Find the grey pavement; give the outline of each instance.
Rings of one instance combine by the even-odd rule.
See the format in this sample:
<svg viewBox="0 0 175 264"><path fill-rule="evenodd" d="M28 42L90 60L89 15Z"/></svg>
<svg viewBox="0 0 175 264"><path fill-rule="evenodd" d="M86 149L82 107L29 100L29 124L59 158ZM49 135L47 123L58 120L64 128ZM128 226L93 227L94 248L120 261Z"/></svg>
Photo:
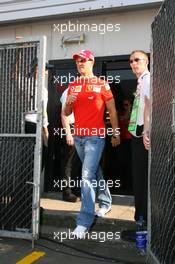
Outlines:
<svg viewBox="0 0 175 264"><path fill-rule="evenodd" d="M135 242L127 238L123 238L123 232L127 230L136 230L136 226L133 220L134 210L132 197L113 197L113 203L111 212L104 218L97 218L92 228L84 240L75 239L71 236L71 232L74 228L76 223L76 219L80 206L80 202L74 203L62 202L60 194L54 193L45 195L41 200L42 211L41 212L41 220L40 239L35 242L35 248L32 249L31 241L20 239L0 238L0 264L28 264L32 263L45 264L55 263L72 264L84 264L116 263L123 264L139 264L146 263L146 257L141 255L139 251L136 249ZM33 261L23 259L35 251L41 251L44 255L33 262ZM99 208L97 204L95 208Z"/></svg>
<svg viewBox="0 0 175 264"><path fill-rule="evenodd" d="M145 263L145 257L140 256L138 251L135 248L135 244L127 242L108 242L102 243L90 240L74 240L72 241L68 240L62 243L56 241L50 240L47 236L46 239L42 238L35 242L35 250L32 250L31 246L31 242L25 240L4 238L0 240L0 264L15 264L33 251L41 251L46 254L34 263L43 264L52 264L59 263L70 264L79 263L96 264L102 263L106 264L109 263L130 264L130 263L134 264ZM30 264L32 262L23 262L26 264Z"/></svg>

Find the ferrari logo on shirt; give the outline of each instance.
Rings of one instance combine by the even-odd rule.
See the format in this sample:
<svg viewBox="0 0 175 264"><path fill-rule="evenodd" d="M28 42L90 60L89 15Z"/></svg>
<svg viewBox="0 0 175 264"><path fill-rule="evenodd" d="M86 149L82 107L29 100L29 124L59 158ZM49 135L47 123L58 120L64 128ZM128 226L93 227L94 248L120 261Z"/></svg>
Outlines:
<svg viewBox="0 0 175 264"><path fill-rule="evenodd" d="M86 85L86 92L90 92L93 91L93 85Z"/></svg>
<svg viewBox="0 0 175 264"><path fill-rule="evenodd" d="M99 93L101 92L101 86L97 85L94 85L93 87L93 91Z"/></svg>
<svg viewBox="0 0 175 264"><path fill-rule="evenodd" d="M83 85L78 85L80 86L75 86L75 88L74 92L81 92L82 86Z"/></svg>
<svg viewBox="0 0 175 264"><path fill-rule="evenodd" d="M69 88L70 88L72 92L74 92L75 88L74 86L69 86Z"/></svg>
<svg viewBox="0 0 175 264"><path fill-rule="evenodd" d="M105 86L106 90L110 90L110 88L109 84L106 84Z"/></svg>

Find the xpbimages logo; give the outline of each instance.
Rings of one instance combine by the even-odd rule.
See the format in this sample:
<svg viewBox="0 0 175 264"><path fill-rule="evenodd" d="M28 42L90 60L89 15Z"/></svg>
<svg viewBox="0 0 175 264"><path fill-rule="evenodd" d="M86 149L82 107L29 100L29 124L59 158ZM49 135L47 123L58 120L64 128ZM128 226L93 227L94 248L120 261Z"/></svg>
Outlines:
<svg viewBox="0 0 175 264"><path fill-rule="evenodd" d="M55 180L54 178L53 184L54 182L54 186L52 187L62 190L65 188L69 187L70 188L80 188L88 186L89 188L89 181L82 179L83 180L76 179L78 180L69 179L68 181L64 179L62 180ZM97 180L95 179L91 181L91 187L100 189L101 190L105 190L106 186L108 186L108 188L120 188L121 184L119 179L116 179L114 182L111 178L111 181L110 179L106 181L102 179L101 180Z"/></svg>
<svg viewBox="0 0 175 264"><path fill-rule="evenodd" d="M104 86L104 81L105 79L108 84L116 83L114 84L119 84L120 82L120 75L111 76L109 75L106 76L102 75L98 77L94 77L93 79L89 77L84 78L80 78L77 76L75 76L70 73L67 75L60 75L56 76L56 75L53 76L53 80L54 84L60 84L61 86L68 83L75 82L76 80L77 84L83 85L81 84L86 84L88 80L93 84L98 84L100 86ZM101 79L101 85L98 83L100 82L99 79Z"/></svg>
<svg viewBox="0 0 175 264"><path fill-rule="evenodd" d="M120 135L120 128L116 128L114 129L110 127L106 128L91 128L93 129L85 128L79 128L78 126L76 127L72 127L70 130L71 135L77 135L82 136L86 135L91 136L100 136L98 137L104 138L106 135L111 136L113 135L118 136ZM65 128L54 128L53 131L54 136L60 136L61 138L64 137L69 134L69 131Z"/></svg>
<svg viewBox="0 0 175 264"><path fill-rule="evenodd" d="M106 34L108 32L119 32L120 30L120 24L104 23L91 23L93 24L85 23L81 23L78 21L77 21L74 23L69 20L65 23L57 24L53 24L53 31L59 33L59 34L61 33L62 34L66 32L96 32L102 35Z"/></svg>
<svg viewBox="0 0 175 264"><path fill-rule="evenodd" d="M113 241L121 239L120 238L120 232L116 232L114 233L109 231L109 232L100 231L102 232L91 231L93 232L87 232L83 234L83 239L91 240L95 240L99 242ZM65 240L72 240L77 239L76 235L73 234L69 228L68 231L58 232L54 232L53 235L54 240L59 240L57 241L63 242Z"/></svg>

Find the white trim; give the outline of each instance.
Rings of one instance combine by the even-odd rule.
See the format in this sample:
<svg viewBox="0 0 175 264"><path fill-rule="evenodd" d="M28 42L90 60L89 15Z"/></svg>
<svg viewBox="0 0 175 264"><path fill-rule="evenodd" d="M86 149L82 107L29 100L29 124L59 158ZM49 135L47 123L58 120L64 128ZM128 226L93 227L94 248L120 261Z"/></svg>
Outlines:
<svg viewBox="0 0 175 264"><path fill-rule="evenodd" d="M7 45L14 44L18 44L22 43L20 44L31 42L42 42L44 37L40 36L36 37L27 37L20 39L15 39L15 41L12 37L12 39L5 40L7 39L0 40L0 45Z"/></svg>
<svg viewBox="0 0 175 264"><path fill-rule="evenodd" d="M150 6L159 5L164 1L162 0L123 0L119 1L113 0L71 0L67 1L63 0L59 1L59 3L53 0L47 0L43 1L31 1L14 3L8 4L0 5L0 23L6 23L14 21L26 20L40 18L44 18L53 16L57 16L69 14L79 13L83 13L87 12L91 13L95 11L100 11L104 12L106 10L122 9L131 8L141 7L142 5L146 6Z"/></svg>

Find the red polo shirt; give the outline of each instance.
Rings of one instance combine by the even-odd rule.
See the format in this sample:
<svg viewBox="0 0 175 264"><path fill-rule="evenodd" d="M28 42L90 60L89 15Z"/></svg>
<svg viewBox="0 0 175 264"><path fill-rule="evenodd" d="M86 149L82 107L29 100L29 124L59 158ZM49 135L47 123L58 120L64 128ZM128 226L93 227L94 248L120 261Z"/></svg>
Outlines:
<svg viewBox="0 0 175 264"><path fill-rule="evenodd" d="M113 96L108 83L105 81L96 77L92 78L78 78L73 82L69 84L68 95L73 93L77 94L77 98L73 105L73 109L75 120L74 129L75 127L75 135L82 136L100 136L104 135L104 131L105 126L104 122L104 118L105 102L113 98Z"/></svg>

